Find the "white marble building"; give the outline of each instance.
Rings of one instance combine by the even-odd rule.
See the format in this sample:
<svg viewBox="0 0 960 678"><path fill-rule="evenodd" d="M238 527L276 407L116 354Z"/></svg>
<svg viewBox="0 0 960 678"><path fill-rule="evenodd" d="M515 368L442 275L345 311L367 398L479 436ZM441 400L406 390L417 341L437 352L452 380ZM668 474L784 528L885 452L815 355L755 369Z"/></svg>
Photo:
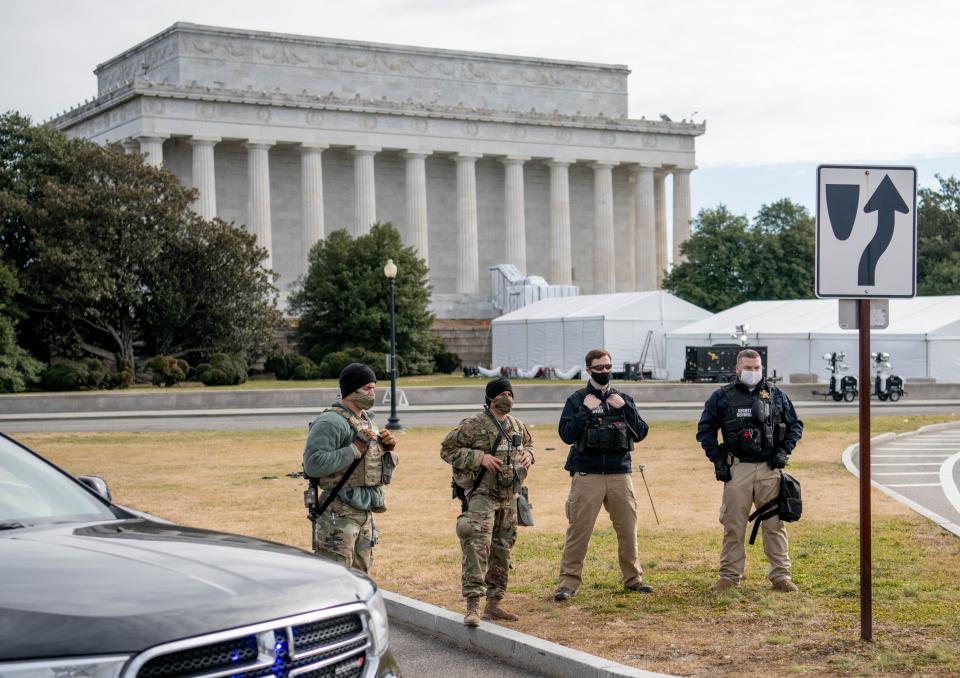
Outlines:
<svg viewBox="0 0 960 678"><path fill-rule="evenodd" d="M297 36L178 23L97 67L98 96L50 122L71 135L123 145L166 167L199 192L197 211L248 227L269 252L283 289L304 272L306 250L326 233L342 227L361 235L376 221L391 221L429 263L437 308L445 317L471 317L482 310L489 286L487 267L504 262L556 284L576 284L586 293L655 289L668 262L667 229L672 223L674 247L690 235L690 173L694 169L695 137L705 132L705 124L627 118L627 67ZM673 181L673 205L665 204L665 181Z"/></svg>

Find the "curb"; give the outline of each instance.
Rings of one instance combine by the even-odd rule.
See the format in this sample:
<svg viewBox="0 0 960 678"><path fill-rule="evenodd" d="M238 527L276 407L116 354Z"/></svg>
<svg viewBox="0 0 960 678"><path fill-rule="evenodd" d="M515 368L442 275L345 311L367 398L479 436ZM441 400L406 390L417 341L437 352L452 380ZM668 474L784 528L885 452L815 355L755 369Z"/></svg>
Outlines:
<svg viewBox="0 0 960 678"><path fill-rule="evenodd" d="M462 616L439 607L385 590L383 592L390 621L411 626L468 650L479 651L502 659L516 667L562 678L586 678L608 676L627 676L637 678L672 678L666 674L656 673L624 665L484 621L478 628L464 627Z"/></svg>
<svg viewBox="0 0 960 678"><path fill-rule="evenodd" d="M960 537L960 525L938 514L895 491L879 483L871 478L871 486L875 488L935 523L942 528ZM901 434L891 433L885 433L871 438L871 450L874 443L887 442L899 438L907 438L924 433L929 432L960 428L960 422L948 422L924 426L919 429ZM860 477L859 469L852 461L853 454L859 449L859 443L854 443L846 448L842 454L842 461L847 470L856 478Z"/></svg>

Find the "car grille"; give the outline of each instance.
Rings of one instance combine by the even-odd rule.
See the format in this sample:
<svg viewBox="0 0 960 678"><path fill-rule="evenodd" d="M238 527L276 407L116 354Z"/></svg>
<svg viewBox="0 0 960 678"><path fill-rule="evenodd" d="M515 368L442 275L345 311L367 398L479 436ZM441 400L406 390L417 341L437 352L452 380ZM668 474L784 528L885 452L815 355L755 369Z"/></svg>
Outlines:
<svg viewBox="0 0 960 678"><path fill-rule="evenodd" d="M367 612L364 604L352 604L323 611L189 639L153 648L136 657L125 673L125 678L258 678L272 676L279 678L357 678L362 675L366 662L366 650L371 646L367 627Z"/></svg>

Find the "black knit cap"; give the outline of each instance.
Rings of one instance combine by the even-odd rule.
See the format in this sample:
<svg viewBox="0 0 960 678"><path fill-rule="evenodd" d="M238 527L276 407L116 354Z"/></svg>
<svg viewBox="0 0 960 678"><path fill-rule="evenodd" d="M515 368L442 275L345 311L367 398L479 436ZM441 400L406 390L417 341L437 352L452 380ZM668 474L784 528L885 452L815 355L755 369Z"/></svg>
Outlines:
<svg viewBox="0 0 960 678"><path fill-rule="evenodd" d="M372 369L361 363L351 363L344 368L339 377L339 382L341 398L346 397L359 389L369 383L378 381Z"/></svg>
<svg viewBox="0 0 960 678"><path fill-rule="evenodd" d="M515 395L509 380L501 377L492 380L487 383L485 390L485 401L488 406L496 396L504 392L510 392L511 395Z"/></svg>

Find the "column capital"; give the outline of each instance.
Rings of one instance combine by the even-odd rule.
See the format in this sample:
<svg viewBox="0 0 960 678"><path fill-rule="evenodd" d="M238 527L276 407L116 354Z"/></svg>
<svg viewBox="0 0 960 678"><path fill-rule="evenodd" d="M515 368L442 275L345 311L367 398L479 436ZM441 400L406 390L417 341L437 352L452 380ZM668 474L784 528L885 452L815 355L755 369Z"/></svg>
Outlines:
<svg viewBox="0 0 960 678"><path fill-rule="evenodd" d="M382 147L370 146L356 146L349 149L349 153L355 156L372 156L382 151Z"/></svg>
<svg viewBox="0 0 960 678"><path fill-rule="evenodd" d="M126 153L139 152L140 148L139 142L134 138L128 138L121 141L121 145L124 149Z"/></svg>
<svg viewBox="0 0 960 678"><path fill-rule="evenodd" d="M671 171L674 174L688 174L697 169L697 166L674 166Z"/></svg>
<svg viewBox="0 0 960 678"><path fill-rule="evenodd" d="M660 165L654 165L641 163L637 163L629 166L631 173L635 173L637 174L651 172L655 172L660 169Z"/></svg>
<svg viewBox="0 0 960 678"><path fill-rule="evenodd" d="M132 138L140 142L147 141L163 141L171 137L169 134L155 133L141 133L143 134L133 135Z"/></svg>
<svg viewBox="0 0 960 678"><path fill-rule="evenodd" d="M245 148L253 150L264 149L268 149L276 144L276 142L272 140L256 139L248 139L243 144Z"/></svg>
<svg viewBox="0 0 960 678"><path fill-rule="evenodd" d="M568 167L576 162L575 160L555 158L544 161L546 165L552 168L561 168Z"/></svg>
<svg viewBox="0 0 960 678"><path fill-rule="evenodd" d="M483 153L473 153L466 152L462 153L456 153L452 156L455 161L467 161L474 162L479 159L483 157Z"/></svg>
<svg viewBox="0 0 960 678"><path fill-rule="evenodd" d="M407 150L400 154L404 159L417 158L425 158L433 154L431 151L419 151Z"/></svg>
<svg viewBox="0 0 960 678"><path fill-rule="evenodd" d="M322 151L328 149L329 145L324 143L316 142L304 142L300 144L300 148L301 152L308 151Z"/></svg>
<svg viewBox="0 0 960 678"><path fill-rule="evenodd" d="M522 164L529 161L531 158L528 156L509 155L498 158L500 162L506 165L511 165Z"/></svg>
<svg viewBox="0 0 960 678"><path fill-rule="evenodd" d="M210 136L193 136L188 139L188 143L192 146L212 146L222 141L222 137Z"/></svg>
<svg viewBox="0 0 960 678"><path fill-rule="evenodd" d="M614 161L595 161L588 163L592 168L596 170L601 169L611 169L619 164L618 162Z"/></svg>

